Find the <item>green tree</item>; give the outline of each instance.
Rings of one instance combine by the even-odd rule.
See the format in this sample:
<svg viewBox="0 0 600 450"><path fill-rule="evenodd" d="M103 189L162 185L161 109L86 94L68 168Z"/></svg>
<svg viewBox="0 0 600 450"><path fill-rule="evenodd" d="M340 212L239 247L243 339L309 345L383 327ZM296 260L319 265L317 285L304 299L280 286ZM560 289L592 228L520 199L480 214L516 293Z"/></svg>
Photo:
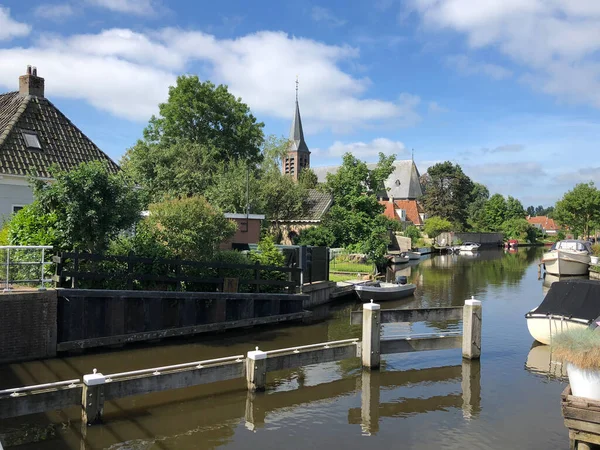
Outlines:
<svg viewBox="0 0 600 450"><path fill-rule="evenodd" d="M483 219L484 231L494 232L500 230L507 217L507 203L505 198L500 194L493 194L485 204L483 211Z"/></svg>
<svg viewBox="0 0 600 450"><path fill-rule="evenodd" d="M144 132L144 141L149 144L157 144L168 147L178 142L190 142L205 145L210 145L218 150L221 159L242 159L256 161L260 160L260 147L264 140L263 131L264 123L258 123L247 105L230 93L225 85L216 86L209 81L201 82L196 75L191 76L178 76L176 85L169 88L168 101L159 105L159 117L152 116Z"/></svg>
<svg viewBox="0 0 600 450"><path fill-rule="evenodd" d="M534 206L533 205L531 205L526 208L527 215L532 216L530 217L536 216L536 210Z"/></svg>
<svg viewBox="0 0 600 450"><path fill-rule="evenodd" d="M425 192L422 199L425 210L431 216L438 216L454 223L456 227L462 228L466 227L468 214L467 207L473 188L473 183L469 177L464 174L459 164L455 165L448 161L436 164L428 169L427 173L423 178Z"/></svg>
<svg viewBox="0 0 600 450"><path fill-rule="evenodd" d="M121 162L122 166L147 192L150 200L155 201L168 197L203 194L206 188L212 184L212 177L224 163L241 160L252 167L262 159L260 148L264 141L263 124L257 122L246 104L229 93L226 86L216 86L208 81L202 82L195 76L180 76L175 86L170 87L168 101L159 105L159 117L152 117L143 134L143 138L127 151Z"/></svg>
<svg viewBox="0 0 600 450"><path fill-rule="evenodd" d="M327 228L323 226L317 226L313 227L307 228L300 232L294 244L299 245L304 245L323 246L330 247L334 246L335 241L335 237L333 233Z"/></svg>
<svg viewBox="0 0 600 450"><path fill-rule="evenodd" d="M508 195L506 202L506 213L505 220L516 218L525 218L527 214L523 206L519 200Z"/></svg>
<svg viewBox="0 0 600 450"><path fill-rule="evenodd" d="M434 239L438 236L443 232L447 232L452 230L452 223L447 220L436 216L428 218L425 222L424 227L424 232L430 237L428 238Z"/></svg>
<svg viewBox="0 0 600 450"><path fill-rule="evenodd" d="M318 183L318 178L314 171L309 168L304 168L300 173L298 179L299 184L306 189L313 189L317 187Z"/></svg>
<svg viewBox="0 0 600 450"><path fill-rule="evenodd" d="M110 241L121 232L130 228L140 219L141 209L139 194L134 185L123 173L113 174L109 172L105 164L101 162L90 162L81 164L71 171L61 171L54 167L50 169L55 182L48 183L39 180L33 181L35 203L34 207L42 216L46 215L49 228L53 222L55 240L61 249L68 250L76 249L93 252L101 252L106 250ZM19 237L20 242L24 242L25 237Z"/></svg>
<svg viewBox="0 0 600 450"><path fill-rule="evenodd" d="M507 239L516 239L520 241L527 241L531 243L536 242L538 234L537 229L527 222L527 220L523 218L514 217L505 221L502 225L501 229Z"/></svg>
<svg viewBox="0 0 600 450"><path fill-rule="evenodd" d="M394 156L387 157L383 154L379 154L379 161L375 169L369 169L365 162L358 160L352 154L348 153L343 156L343 163L335 174L328 174L324 189L332 194L334 203L324 218L321 226L326 230L319 230L318 237L333 235L334 239L333 246L344 247L356 252L365 253L372 262L379 263L385 254L389 240L389 231L398 227L397 222L391 220L382 215L384 208L377 199L377 195L380 191L384 181L391 173L393 169ZM308 237L302 237L304 243Z"/></svg>
<svg viewBox="0 0 600 450"><path fill-rule="evenodd" d="M215 253L220 243L232 237L236 230L236 224L225 218L223 213L209 204L202 196L194 196L185 198L173 199L149 205L149 215L144 220L144 225L156 240L164 244L171 254L177 255L185 259L197 260L210 259Z"/></svg>
<svg viewBox="0 0 600 450"><path fill-rule="evenodd" d="M561 200L557 202L554 212L554 218L561 224L570 228L577 234L587 237L592 229L600 224L600 192L595 186L593 182L577 184L572 190L565 193Z"/></svg>
<svg viewBox="0 0 600 450"><path fill-rule="evenodd" d="M475 231L482 231L485 227L483 220L485 203L489 200L489 191L485 185L474 182L473 184L473 188L470 195L470 200L467 207L468 221L469 226Z"/></svg>

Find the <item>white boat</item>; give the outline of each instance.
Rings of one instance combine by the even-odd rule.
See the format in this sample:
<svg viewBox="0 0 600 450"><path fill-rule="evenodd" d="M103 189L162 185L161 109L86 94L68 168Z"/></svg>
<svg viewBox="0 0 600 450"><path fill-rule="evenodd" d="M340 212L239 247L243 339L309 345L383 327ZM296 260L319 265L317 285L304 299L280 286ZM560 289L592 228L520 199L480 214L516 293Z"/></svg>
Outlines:
<svg viewBox="0 0 600 450"><path fill-rule="evenodd" d="M399 264L408 263L409 259L410 259L408 255L407 255L403 253L401 254L393 254L387 255L388 261L392 264Z"/></svg>
<svg viewBox="0 0 600 450"><path fill-rule="evenodd" d="M534 374L566 381L568 377L567 375L566 364L561 360L555 357L552 352L550 346L546 345L541 345L535 342L529 352L525 365L526 370Z"/></svg>
<svg viewBox="0 0 600 450"><path fill-rule="evenodd" d="M476 251L480 248L480 244L472 242L466 242L461 245L457 247L460 252L474 252Z"/></svg>
<svg viewBox="0 0 600 450"><path fill-rule="evenodd" d="M409 258L411 260L418 260L421 258L422 254L420 252L406 251L408 252L404 252Z"/></svg>
<svg viewBox="0 0 600 450"><path fill-rule="evenodd" d="M412 284L390 283L384 282L374 282L355 286L355 291L361 301L366 302L373 300L374 302L390 300L395 300L410 296L414 293L416 286ZM399 277L404 279L405 282L405 277Z"/></svg>
<svg viewBox="0 0 600 450"><path fill-rule="evenodd" d="M550 251L544 254L541 261L544 265L545 271L553 275L563 276L578 275L583 275L588 273L592 252L591 245L589 242L581 240L564 240L556 242L552 247Z"/></svg>
<svg viewBox="0 0 600 450"><path fill-rule="evenodd" d="M529 332L534 339L543 344L550 345L553 336L564 331L572 329L587 328L594 322L600 319L600 281L575 279L566 281L559 281L552 283L547 295L539 306L530 311L525 315Z"/></svg>

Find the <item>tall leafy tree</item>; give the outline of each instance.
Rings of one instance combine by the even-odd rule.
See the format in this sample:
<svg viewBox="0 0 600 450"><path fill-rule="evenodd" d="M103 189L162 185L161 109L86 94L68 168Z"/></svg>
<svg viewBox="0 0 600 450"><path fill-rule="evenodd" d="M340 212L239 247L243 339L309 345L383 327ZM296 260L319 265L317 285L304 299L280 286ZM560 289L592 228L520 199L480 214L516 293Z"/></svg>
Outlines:
<svg viewBox="0 0 600 450"><path fill-rule="evenodd" d="M561 200L557 201L554 213L555 219L561 224L570 228L576 233L585 237L589 236L591 230L600 225L600 192L595 186L593 182L577 184L572 190L565 193Z"/></svg>
<svg viewBox="0 0 600 450"><path fill-rule="evenodd" d="M467 208L473 189L473 181L463 172L461 167L450 162L445 162L436 164L428 169L427 173L423 178L425 192L422 199L425 210L431 216L438 216L454 223L457 227L462 228L466 227L468 214Z"/></svg>
<svg viewBox="0 0 600 450"><path fill-rule="evenodd" d="M525 210L521 202L517 199L509 195L506 201L506 213L505 220L509 220L514 218L516 219L520 218L524 219L527 215Z"/></svg>
<svg viewBox="0 0 600 450"><path fill-rule="evenodd" d="M489 191L485 185L474 182L470 197L470 200L467 207L468 217L468 225L475 231L483 231L485 227L484 220L484 207L489 198Z"/></svg>
<svg viewBox="0 0 600 450"><path fill-rule="evenodd" d="M536 210L534 206L533 205L531 205L526 208L527 215L532 216L530 217L536 216Z"/></svg>
<svg viewBox="0 0 600 450"><path fill-rule="evenodd" d="M308 238L319 238L320 241L333 239L333 245L348 248L355 251L367 254L370 259L375 262L380 262L386 251L389 240L388 231L396 227L397 223L387 218L382 213L384 207L378 203L377 194L381 191L384 180L392 173L395 156L379 155L379 161L375 169L369 169L365 162L359 160L348 152L343 157L343 162L337 172L328 174L324 188L332 194L334 201L333 205L326 215L321 226L324 230L314 231L300 234L300 242L310 243Z"/></svg>
<svg viewBox="0 0 600 450"><path fill-rule="evenodd" d="M123 168L143 187L148 191L151 200L158 200L164 197L200 195L212 182L212 177L219 169L221 163L241 160L253 166L261 160L261 146L264 141L263 124L256 121L247 105L230 93L225 85L216 86L208 81L202 82L195 76L179 76L175 86L170 87L168 101L159 105L159 116L153 116L144 131L143 138L127 151L122 161Z"/></svg>
<svg viewBox="0 0 600 450"><path fill-rule="evenodd" d="M506 199L500 194L493 194L485 204L483 212L483 217L484 231L499 231L507 217L507 212L508 212Z"/></svg>
<svg viewBox="0 0 600 450"><path fill-rule="evenodd" d="M111 239L122 231L129 229L140 219L141 205L139 194L132 182L121 173L111 174L103 162L84 163L70 171L60 171L55 167L50 170L55 182L47 183L39 180L34 182L34 205L32 210L45 219L36 221L54 229L52 237L60 248L66 250L75 249L94 252L100 252L106 250ZM15 228L10 234L15 237L21 235ZM20 242L25 242L20 237Z"/></svg>

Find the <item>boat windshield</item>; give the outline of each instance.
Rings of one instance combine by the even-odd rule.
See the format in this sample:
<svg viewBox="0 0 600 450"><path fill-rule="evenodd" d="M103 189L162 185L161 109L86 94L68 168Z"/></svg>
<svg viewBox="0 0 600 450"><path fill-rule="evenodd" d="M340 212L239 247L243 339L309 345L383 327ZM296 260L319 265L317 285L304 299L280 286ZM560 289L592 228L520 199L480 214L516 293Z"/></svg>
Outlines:
<svg viewBox="0 0 600 450"><path fill-rule="evenodd" d="M556 244L556 248L561 250L584 251L591 253L591 247L589 242L578 241L572 240L574 241L560 241Z"/></svg>

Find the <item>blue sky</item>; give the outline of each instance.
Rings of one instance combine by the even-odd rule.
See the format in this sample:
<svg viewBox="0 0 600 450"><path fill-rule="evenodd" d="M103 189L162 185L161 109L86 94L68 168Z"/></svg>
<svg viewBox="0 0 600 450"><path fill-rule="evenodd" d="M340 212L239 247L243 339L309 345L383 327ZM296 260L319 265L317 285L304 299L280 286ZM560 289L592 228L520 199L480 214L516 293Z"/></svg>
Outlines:
<svg viewBox="0 0 600 450"><path fill-rule="evenodd" d="M232 0L226 2L146 0L51 0L44 2L0 0L0 92L15 90L27 64L38 66L38 74L46 78L46 95L116 161L135 142L178 74L194 73L205 79L226 84L249 105L269 134L287 135L294 107L294 83L297 75L300 81L300 105L313 166L336 164L346 150L365 160L374 161L378 152L395 153L399 159L409 159L414 148L415 160L422 174L434 162L449 160L461 165L468 175L496 192L520 198L524 205L551 205L577 182L600 181L600 163L596 147L600 136L600 2L594 0L415 0L256 2Z"/></svg>

